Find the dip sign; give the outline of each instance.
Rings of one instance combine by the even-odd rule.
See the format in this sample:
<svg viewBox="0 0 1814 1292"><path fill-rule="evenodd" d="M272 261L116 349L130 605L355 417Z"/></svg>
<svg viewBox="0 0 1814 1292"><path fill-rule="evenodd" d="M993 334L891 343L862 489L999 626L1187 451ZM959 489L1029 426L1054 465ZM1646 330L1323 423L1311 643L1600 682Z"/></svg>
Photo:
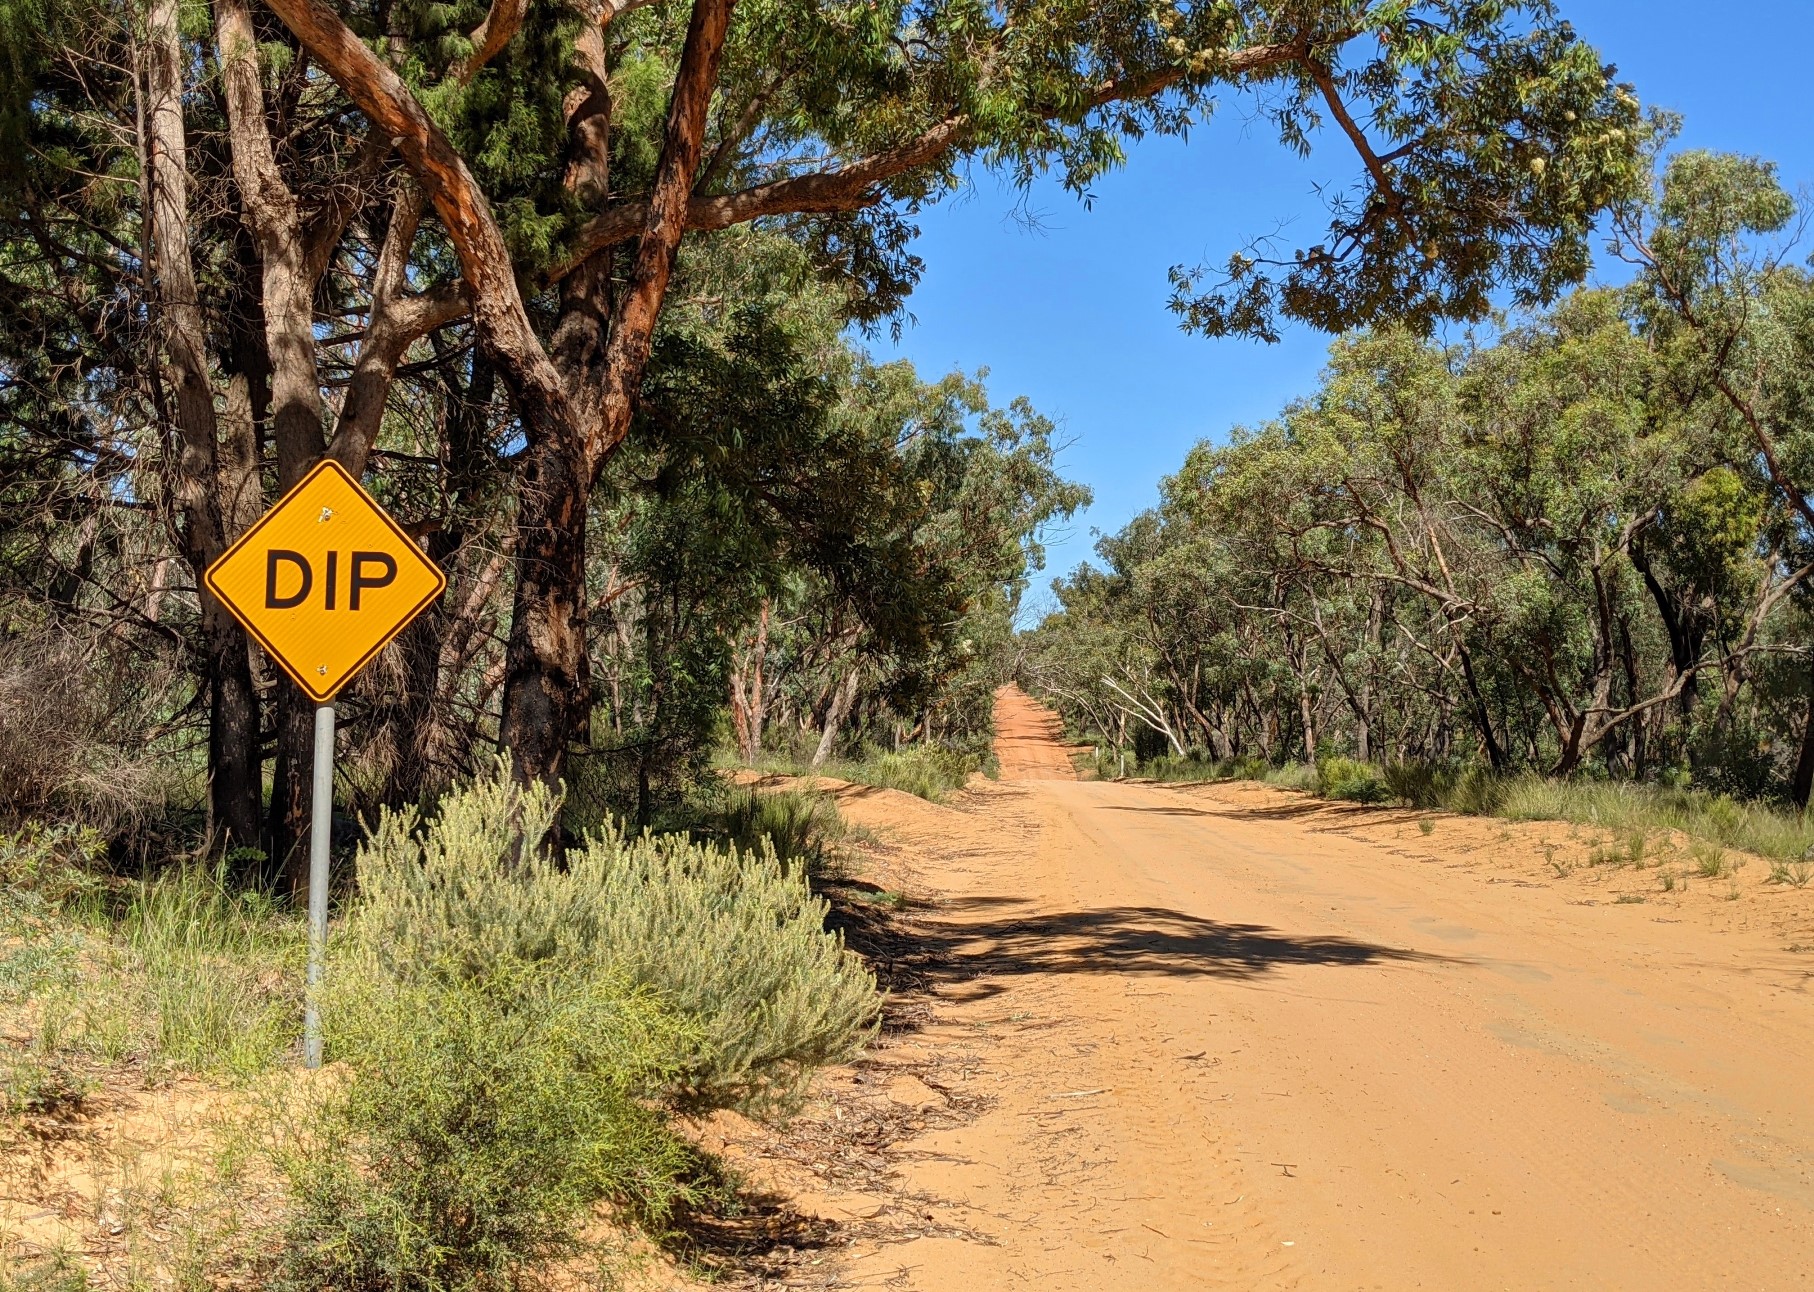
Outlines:
<svg viewBox="0 0 1814 1292"><path fill-rule="evenodd" d="M447 583L443 574L349 472L330 458L312 469L205 572L204 583L280 667L316 704L310 835L308 993L305 1017L304 1056L307 1067L320 1067L323 1046L316 991L322 975L327 919L336 694L402 630L440 597Z"/></svg>

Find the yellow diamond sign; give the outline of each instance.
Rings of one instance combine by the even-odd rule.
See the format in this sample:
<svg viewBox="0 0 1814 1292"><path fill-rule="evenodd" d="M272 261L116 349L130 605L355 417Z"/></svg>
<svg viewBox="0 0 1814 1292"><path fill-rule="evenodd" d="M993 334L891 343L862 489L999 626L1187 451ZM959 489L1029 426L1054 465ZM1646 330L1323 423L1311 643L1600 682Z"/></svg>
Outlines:
<svg viewBox="0 0 1814 1292"><path fill-rule="evenodd" d="M446 578L417 545L339 463L325 459L292 489L205 572L205 584L306 694L318 702L327 702L402 629L442 594Z"/></svg>

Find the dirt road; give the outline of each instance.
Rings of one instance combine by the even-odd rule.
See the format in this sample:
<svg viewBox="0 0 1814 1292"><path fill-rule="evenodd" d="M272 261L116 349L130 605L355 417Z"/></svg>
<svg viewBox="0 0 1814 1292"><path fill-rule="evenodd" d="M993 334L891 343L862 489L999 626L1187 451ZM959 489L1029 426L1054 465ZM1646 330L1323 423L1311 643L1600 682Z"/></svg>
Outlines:
<svg viewBox="0 0 1814 1292"><path fill-rule="evenodd" d="M1813 895L1763 883L1756 863L1732 883L1620 903L1602 876L1560 877L1542 863L1588 841L1576 832L1440 816L1425 831L1412 813L1338 808L1258 786L1179 787L1073 781L1050 715L1012 691L998 701L1003 778L944 808L861 789L844 794L846 814L897 841L936 898L922 925L938 954L931 1023L881 1051L923 1075L894 1099L962 1102L981 1113L908 1140L895 1159L927 1232L915 1241L855 1246L840 1285L982 1292L1005 1288L1777 1289L1814 1287L1814 953Z"/></svg>

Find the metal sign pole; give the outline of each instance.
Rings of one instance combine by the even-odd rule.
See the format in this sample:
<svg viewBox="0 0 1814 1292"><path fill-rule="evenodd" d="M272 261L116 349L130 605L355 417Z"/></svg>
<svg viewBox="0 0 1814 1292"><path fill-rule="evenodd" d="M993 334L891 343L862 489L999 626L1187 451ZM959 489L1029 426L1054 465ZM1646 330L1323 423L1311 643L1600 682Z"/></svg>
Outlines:
<svg viewBox="0 0 1814 1292"><path fill-rule="evenodd" d="M328 914L329 852L331 837L335 711L331 702L320 704L316 710L311 813L308 909L308 955L304 1033L304 1066L315 1070L322 1064L323 1046L317 994L322 979Z"/></svg>

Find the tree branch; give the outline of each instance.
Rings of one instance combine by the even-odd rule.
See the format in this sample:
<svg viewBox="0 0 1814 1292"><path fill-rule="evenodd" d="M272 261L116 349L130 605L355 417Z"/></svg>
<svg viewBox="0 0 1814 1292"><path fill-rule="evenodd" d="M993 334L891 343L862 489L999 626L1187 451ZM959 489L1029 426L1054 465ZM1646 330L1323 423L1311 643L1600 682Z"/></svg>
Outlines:
<svg viewBox="0 0 1814 1292"><path fill-rule="evenodd" d="M369 320L327 454L356 476L361 475L381 427L386 399L402 357L416 340L435 328L452 322L466 312L467 302L459 284L449 284L418 295L404 295L407 268L422 210L422 199L414 187L406 184L398 199L374 270Z"/></svg>
<svg viewBox="0 0 1814 1292"><path fill-rule="evenodd" d="M933 124L915 137L837 169L763 184L729 194L695 196L687 207L686 228L690 231L714 231L770 215L844 212L875 204L885 196L879 186L890 179L930 163L967 140L974 124L966 114L958 114ZM636 237L647 219L647 200L630 200L600 215L580 232L570 258L556 267L549 276L558 280L596 251ZM1103 82L1086 102L1090 110L1113 102L1153 97L1185 78L1183 68L1169 68L1139 78ZM1244 76L1307 58L1307 47L1301 43L1261 45L1229 55L1223 69L1226 75ZM1064 114L1056 108L1042 114L1048 121Z"/></svg>
<svg viewBox="0 0 1814 1292"><path fill-rule="evenodd" d="M494 0L486 17L470 36L473 52L454 68L451 75L461 85L468 85L481 69L505 47L520 29L527 12L529 0Z"/></svg>
<svg viewBox="0 0 1814 1292"><path fill-rule="evenodd" d="M524 421L563 440L565 452L577 451L580 438L577 414L526 313L509 251L488 201L466 165L401 78L383 63L323 0L267 0L271 8L365 114L389 136L437 212L452 241L466 282L474 323L484 344L494 353Z"/></svg>

